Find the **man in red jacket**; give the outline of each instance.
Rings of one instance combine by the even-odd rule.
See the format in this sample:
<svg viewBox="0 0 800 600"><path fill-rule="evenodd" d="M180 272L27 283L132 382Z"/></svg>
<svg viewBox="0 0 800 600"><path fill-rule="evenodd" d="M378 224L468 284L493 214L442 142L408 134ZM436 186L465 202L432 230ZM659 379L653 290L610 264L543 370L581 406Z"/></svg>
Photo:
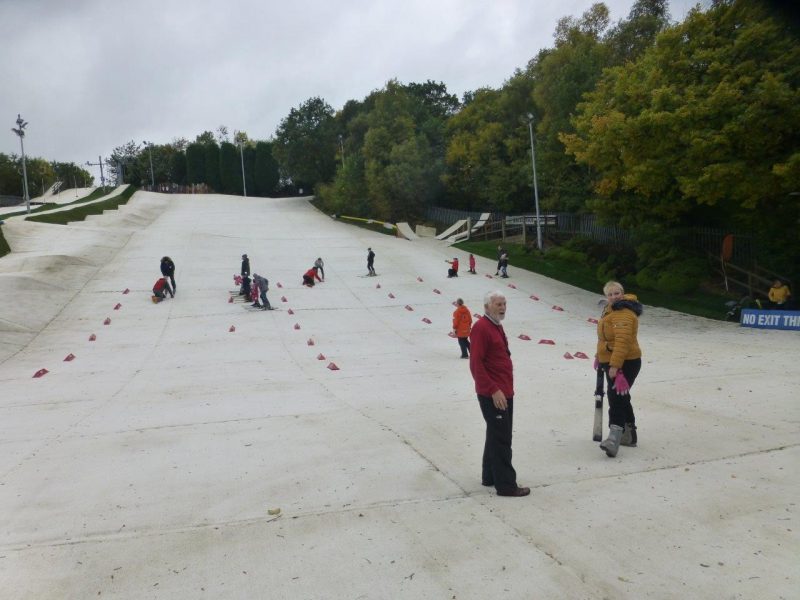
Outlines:
<svg viewBox="0 0 800 600"><path fill-rule="evenodd" d="M470 337L470 366L478 398L486 425L486 434L482 465L482 485L495 487L499 496L526 497L531 488L517 486L516 474L511 461L512 457L513 381L513 368L507 339L501 323L506 314L506 298L500 291L487 293L484 300L485 315L476 322L472 329Z"/></svg>

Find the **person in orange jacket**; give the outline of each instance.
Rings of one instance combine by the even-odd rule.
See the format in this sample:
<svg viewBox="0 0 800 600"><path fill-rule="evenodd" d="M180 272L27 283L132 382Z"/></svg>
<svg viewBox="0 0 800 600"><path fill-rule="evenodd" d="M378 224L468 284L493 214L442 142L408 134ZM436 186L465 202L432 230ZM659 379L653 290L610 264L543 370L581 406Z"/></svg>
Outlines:
<svg viewBox="0 0 800 600"><path fill-rule="evenodd" d="M461 359L468 359L470 346L469 337L471 332L472 316L469 310L464 304L463 299L459 298L456 301L457 307L453 314L453 331L457 339L462 352Z"/></svg>
<svg viewBox="0 0 800 600"><path fill-rule="evenodd" d="M314 281L315 277L320 283L322 280L319 276L317 267L311 267L303 276L303 285L310 287L313 287L315 283Z"/></svg>

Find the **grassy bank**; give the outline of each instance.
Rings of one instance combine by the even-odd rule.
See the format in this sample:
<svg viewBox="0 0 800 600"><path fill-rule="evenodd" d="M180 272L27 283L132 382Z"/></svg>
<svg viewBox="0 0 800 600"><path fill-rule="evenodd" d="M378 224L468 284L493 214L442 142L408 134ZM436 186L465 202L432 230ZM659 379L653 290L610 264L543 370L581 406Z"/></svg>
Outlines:
<svg viewBox="0 0 800 600"><path fill-rule="evenodd" d="M586 265L548 257L527 249L520 244L507 244L503 244L508 252L510 273L513 277L513 267L525 269L597 294L602 296L602 287L605 281L599 281L595 273L595 269ZM724 319L726 309L724 304L729 298L720 295L699 291L684 295L671 295L649 290L637 289L635 285L626 286L626 290L636 294L644 304L666 308L686 313L720 320ZM496 256L498 241L464 242L454 245L461 250L495 260Z"/></svg>
<svg viewBox="0 0 800 600"><path fill-rule="evenodd" d="M27 220L39 222L64 225L69 222L85 220L87 216L91 215L100 214L106 210L113 210L126 203L137 190L134 186L128 186L123 192L118 195L103 201L92 204L81 204L70 210L28 217Z"/></svg>
<svg viewBox="0 0 800 600"><path fill-rule="evenodd" d="M10 248L7 242L4 237L3 232L2 226L0 226L0 257L4 256L10 252Z"/></svg>
<svg viewBox="0 0 800 600"><path fill-rule="evenodd" d="M75 204L83 203L98 199L108 194L113 192L113 188L108 187L106 188L98 188L86 196L68 203L64 203L60 204L56 203L46 203L35 208L32 208L30 214L33 214ZM22 210L15 212L3 215L4 218L28 214L26 210Z"/></svg>

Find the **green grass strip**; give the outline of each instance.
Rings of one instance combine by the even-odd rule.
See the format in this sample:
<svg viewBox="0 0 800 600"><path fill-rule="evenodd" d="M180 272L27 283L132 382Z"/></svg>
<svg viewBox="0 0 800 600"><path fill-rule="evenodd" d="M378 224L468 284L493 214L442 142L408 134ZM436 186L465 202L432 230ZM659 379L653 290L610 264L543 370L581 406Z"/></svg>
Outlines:
<svg viewBox="0 0 800 600"><path fill-rule="evenodd" d="M0 226L0 257L4 256L10 252L10 248L8 244L3 235L2 226Z"/></svg>
<svg viewBox="0 0 800 600"><path fill-rule="evenodd" d="M597 294L602 297L602 287L605 282L598 280L594 268L584 264L578 264L560 259L548 258L547 253L540 255L537 251L528 249L520 244L502 244L508 253L510 267L525 269ZM729 298L699 290L689 294L681 295L666 294L650 290L638 290L622 281L628 292L636 294L642 303L651 306L661 307L685 313L723 321L726 311L725 302ZM497 255L498 239L493 241L463 242L454 245L461 250L495 260Z"/></svg>
<svg viewBox="0 0 800 600"><path fill-rule="evenodd" d="M113 192L113 188L97 188L87 196L71 202L62 204L54 203L46 203L35 208L32 208L30 214L33 214L58 208L75 204L89 202L100 198ZM1 216L4 218L29 214L26 210L23 210L12 213L8 213Z"/></svg>
<svg viewBox="0 0 800 600"><path fill-rule="evenodd" d="M92 204L81 204L70 210L57 212L35 216L31 216L26 219L31 221L64 225L70 222L83 221L90 215L102 214L106 210L113 210L126 203L137 190L137 188L131 185L118 195L103 201Z"/></svg>

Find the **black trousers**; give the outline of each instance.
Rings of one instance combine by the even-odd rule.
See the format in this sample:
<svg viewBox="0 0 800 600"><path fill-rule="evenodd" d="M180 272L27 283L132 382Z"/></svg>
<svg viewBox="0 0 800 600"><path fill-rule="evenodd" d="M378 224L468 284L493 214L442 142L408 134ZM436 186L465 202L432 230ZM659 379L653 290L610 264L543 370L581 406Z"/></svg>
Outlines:
<svg viewBox="0 0 800 600"><path fill-rule="evenodd" d="M458 337L458 342L462 353L462 357L467 357L470 348L469 337Z"/></svg>
<svg viewBox="0 0 800 600"><path fill-rule="evenodd" d="M607 388L607 395L609 406L608 416L609 420L609 425L617 425L623 428L625 423L630 423L635 424L635 416L631 400L631 396L630 392L625 395L618 395L613 387L613 383L608 374L609 364L601 364L606 376ZM623 361L622 370L629 384L632 388L641 368L641 358Z"/></svg>
<svg viewBox="0 0 800 600"><path fill-rule="evenodd" d="M499 410L495 407L491 397L478 395L480 406L486 425L486 433L482 464L482 483L495 486L498 491L505 490L512 490L517 487L516 478L516 473L512 465L512 452L513 398L507 398L508 408L504 411Z"/></svg>
<svg viewBox="0 0 800 600"><path fill-rule="evenodd" d="M311 277L307 275L303 275L303 281L304 285L311 287L315 286L314 285L314 279Z"/></svg>

